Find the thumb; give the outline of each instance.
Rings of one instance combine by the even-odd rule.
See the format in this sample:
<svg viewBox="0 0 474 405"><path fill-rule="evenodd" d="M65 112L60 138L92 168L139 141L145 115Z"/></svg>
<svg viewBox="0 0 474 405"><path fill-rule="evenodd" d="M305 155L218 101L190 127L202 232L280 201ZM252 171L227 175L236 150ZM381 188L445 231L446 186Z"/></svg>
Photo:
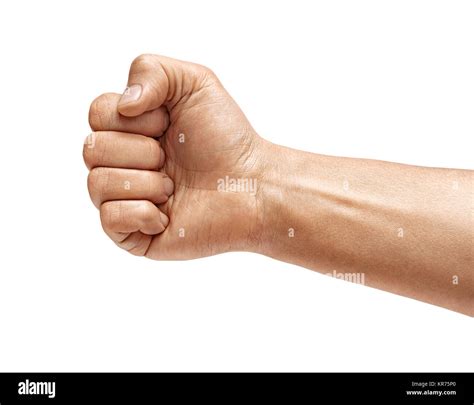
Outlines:
<svg viewBox="0 0 474 405"><path fill-rule="evenodd" d="M138 57L132 62L129 74L128 84L118 104L118 112L124 116L131 117L140 115L145 112L153 110L163 105L171 109L184 97L191 94L200 88L200 83L202 83L210 71L206 68L202 66L157 55L145 54Z"/></svg>

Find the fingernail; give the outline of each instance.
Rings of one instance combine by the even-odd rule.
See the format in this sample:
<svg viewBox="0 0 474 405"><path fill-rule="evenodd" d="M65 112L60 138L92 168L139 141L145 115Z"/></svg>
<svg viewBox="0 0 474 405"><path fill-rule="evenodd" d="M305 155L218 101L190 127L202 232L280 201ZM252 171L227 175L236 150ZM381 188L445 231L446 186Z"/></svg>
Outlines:
<svg viewBox="0 0 474 405"><path fill-rule="evenodd" d="M163 180L163 184L164 190L165 192L168 196L172 194L174 190L174 184L172 180L168 177L165 177Z"/></svg>
<svg viewBox="0 0 474 405"><path fill-rule="evenodd" d="M160 212L160 221L165 228L168 225L169 221L169 219L164 213Z"/></svg>
<svg viewBox="0 0 474 405"><path fill-rule="evenodd" d="M119 102L119 104L126 104L137 100L140 98L142 91L142 86L139 84L135 84L126 88Z"/></svg>

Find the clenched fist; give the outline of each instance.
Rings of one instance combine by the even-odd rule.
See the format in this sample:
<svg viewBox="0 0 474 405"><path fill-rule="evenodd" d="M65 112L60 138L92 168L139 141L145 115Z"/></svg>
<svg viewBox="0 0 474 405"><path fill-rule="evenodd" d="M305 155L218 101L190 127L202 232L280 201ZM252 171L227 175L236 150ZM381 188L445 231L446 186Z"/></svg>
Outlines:
<svg viewBox="0 0 474 405"><path fill-rule="evenodd" d="M124 95L106 94L93 101L90 112L90 125L94 131L84 149L85 161L90 170L88 185L91 198L100 211L104 231L120 246L134 254L157 259L188 259L234 250L245 250L260 253L348 280L359 274L363 283L469 314L474 315L474 259L472 221L473 182L474 172L466 170L448 170L402 165L385 162L325 156L285 148L265 141L256 134L242 112L210 70L201 66L158 56L144 55L133 62Z"/></svg>
<svg viewBox="0 0 474 405"><path fill-rule="evenodd" d="M84 147L84 159L89 170L88 187L92 201L100 211L100 217L104 230L117 245L136 255L144 255L153 259L190 259L232 250L245 250L259 242L261 231L260 220L259 181L263 170L266 142L257 135L238 106L223 87L212 71L203 66L154 55L142 55L132 62L128 80L128 86L123 95L107 93L94 100L90 108L89 121L93 131Z"/></svg>

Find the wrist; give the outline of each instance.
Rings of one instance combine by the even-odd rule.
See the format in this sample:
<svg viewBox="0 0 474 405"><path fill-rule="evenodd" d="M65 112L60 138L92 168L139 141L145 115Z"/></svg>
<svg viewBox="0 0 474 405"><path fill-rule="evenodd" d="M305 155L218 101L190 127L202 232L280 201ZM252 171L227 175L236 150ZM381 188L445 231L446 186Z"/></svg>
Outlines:
<svg viewBox="0 0 474 405"><path fill-rule="evenodd" d="M253 246L252 251L272 257L287 260L292 250L292 246L295 242L296 231L301 230L301 221L306 221L298 213L300 209L305 210L301 205L305 201L307 192L304 185L309 162L305 157L305 153L265 141L264 150L262 154L262 160L260 180L257 197L257 221L260 230L258 244Z"/></svg>
<svg viewBox="0 0 474 405"><path fill-rule="evenodd" d="M275 144L267 143L265 150L264 169L261 176L258 198L258 219L261 231L258 245L254 246L254 252L301 266L322 269L327 267L332 263L330 247L333 242L331 236L328 232L334 220L334 200L336 200L333 181L339 178L339 174L331 172L333 166L338 166L332 157L300 151Z"/></svg>

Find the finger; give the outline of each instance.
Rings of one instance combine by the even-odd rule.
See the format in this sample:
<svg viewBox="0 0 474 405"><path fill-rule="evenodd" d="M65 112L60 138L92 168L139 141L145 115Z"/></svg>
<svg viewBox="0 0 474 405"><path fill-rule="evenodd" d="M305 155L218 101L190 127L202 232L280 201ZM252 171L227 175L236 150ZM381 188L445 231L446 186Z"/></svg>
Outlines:
<svg viewBox="0 0 474 405"><path fill-rule="evenodd" d="M138 201L113 201L102 204L100 208L100 215L102 226L105 232L117 245L135 255L144 255L151 243L152 239L152 235L160 234L164 231L169 222L168 217L159 210L154 204L149 201L144 200Z"/></svg>
<svg viewBox="0 0 474 405"><path fill-rule="evenodd" d="M148 170L157 170L163 166L165 159L165 154L158 141L152 138L141 135L118 132L105 131L103 132L95 132L90 135L84 144L83 155L86 166L90 169L97 167L126 168Z"/></svg>
<svg viewBox="0 0 474 405"><path fill-rule="evenodd" d="M100 207L102 203L107 201L122 200L148 200L156 204L165 203L173 191L174 185L171 179L163 173L154 171L98 167L91 170L88 177L88 187L90 196L95 206Z"/></svg>
<svg viewBox="0 0 474 405"><path fill-rule="evenodd" d="M162 135L166 130L169 124L169 116L166 108L163 107L148 111L143 114L136 117L126 117L118 113L118 105L121 95L113 93L106 93L96 98L91 104L89 112L89 122L90 126L93 131L116 131L134 133L155 137Z"/></svg>
<svg viewBox="0 0 474 405"><path fill-rule="evenodd" d="M200 89L207 78L212 77L212 72L203 66L156 55L151 55L146 54L140 56L133 61L129 72L128 85L118 104L118 111L123 115L129 117L138 116L146 111L150 111L164 105L172 109L177 102L189 96Z"/></svg>

